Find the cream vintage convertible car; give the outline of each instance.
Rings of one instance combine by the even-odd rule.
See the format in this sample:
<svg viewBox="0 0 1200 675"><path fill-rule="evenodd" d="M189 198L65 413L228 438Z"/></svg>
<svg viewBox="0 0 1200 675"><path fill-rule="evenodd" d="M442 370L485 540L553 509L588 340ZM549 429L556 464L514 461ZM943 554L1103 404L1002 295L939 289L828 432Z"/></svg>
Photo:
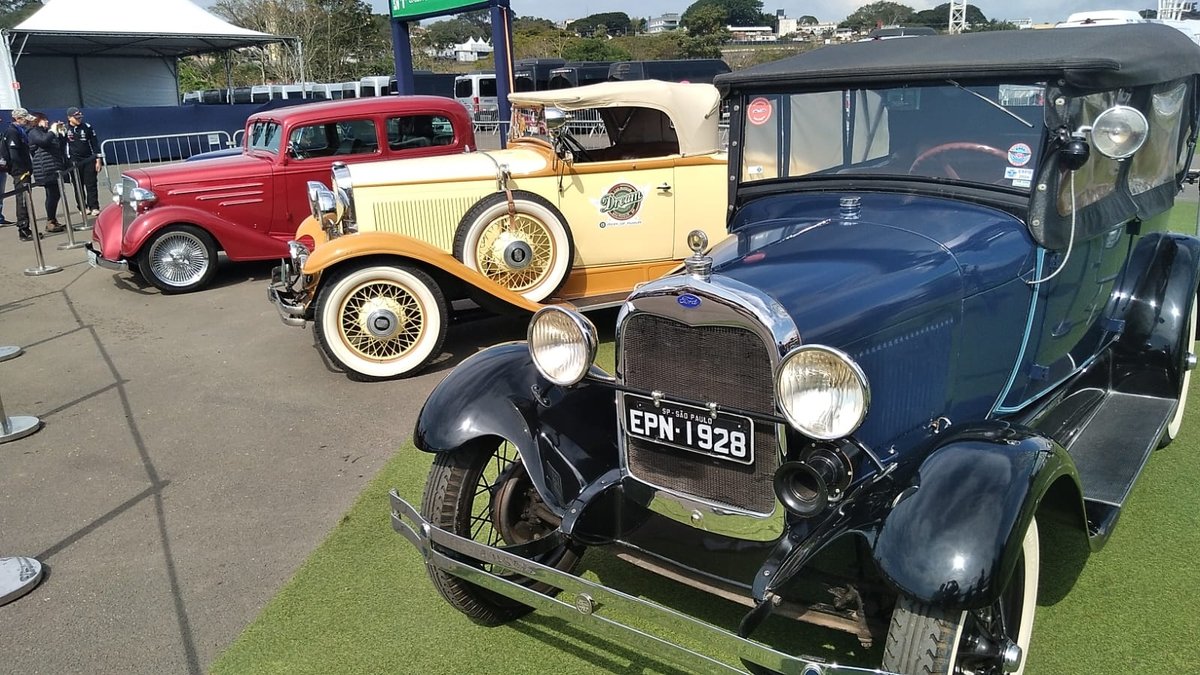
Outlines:
<svg viewBox="0 0 1200 675"><path fill-rule="evenodd" d="M582 309L619 304L633 287L667 273L688 255L684 233L704 229L714 241L723 236L726 211L726 158L719 141L719 95L711 85L638 81L605 83L563 90L514 94L513 138L507 149L454 156L332 167L332 190L319 183L309 183L312 214L299 228L288 257L274 272L269 294L287 324L303 326L310 319L324 353L354 379L390 378L414 373L439 355L454 299L467 298L487 308L534 311L544 303L568 302Z"/></svg>

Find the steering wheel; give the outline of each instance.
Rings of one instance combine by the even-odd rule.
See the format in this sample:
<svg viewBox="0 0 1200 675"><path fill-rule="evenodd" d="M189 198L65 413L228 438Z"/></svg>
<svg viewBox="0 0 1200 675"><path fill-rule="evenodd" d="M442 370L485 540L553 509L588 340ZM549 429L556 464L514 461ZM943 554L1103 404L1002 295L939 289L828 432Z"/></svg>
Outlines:
<svg viewBox="0 0 1200 675"><path fill-rule="evenodd" d="M993 156L1008 162L1008 153L992 146L973 142L948 142L931 147L918 155L909 168L909 174L914 173L917 167L932 158L951 152L973 152ZM943 158L941 162L941 167L946 176L955 180L961 180L960 176L947 159Z"/></svg>
<svg viewBox="0 0 1200 675"><path fill-rule="evenodd" d="M575 137L567 131L563 130L559 137L565 147L575 156L583 160L589 162L593 160L589 153Z"/></svg>

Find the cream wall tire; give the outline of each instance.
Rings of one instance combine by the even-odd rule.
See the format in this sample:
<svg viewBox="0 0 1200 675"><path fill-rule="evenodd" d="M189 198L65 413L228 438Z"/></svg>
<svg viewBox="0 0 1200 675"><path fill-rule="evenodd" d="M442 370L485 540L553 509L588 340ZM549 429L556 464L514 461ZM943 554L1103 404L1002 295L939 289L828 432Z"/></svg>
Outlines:
<svg viewBox="0 0 1200 675"><path fill-rule="evenodd" d="M322 351L353 379L370 381L410 375L421 369L439 354L445 338L448 312L446 302L440 288L430 276L416 267L383 265L374 265L347 269L334 273L319 291L316 303L314 332Z"/></svg>
<svg viewBox="0 0 1200 675"><path fill-rule="evenodd" d="M883 669L890 672L953 675L960 667L962 672L1011 672L1020 675L1025 669L1035 613L1040 564L1040 546L1036 520L1031 520L1022 542L1022 556L999 601L981 611L991 618L1002 617L998 627L1019 651L1019 660L1006 669L1001 656L993 659L961 652L961 648L983 632L981 618L976 612L954 611L928 605L904 596L898 598L884 647Z"/></svg>
<svg viewBox="0 0 1200 675"><path fill-rule="evenodd" d="M538 195L524 191L512 191L515 216L510 218L508 201L505 193L496 193L482 199L469 210L460 223L455 237L454 255L466 265L498 284L535 302L540 302L554 294L568 278L574 256L573 239L562 215L553 205Z"/></svg>
<svg viewBox="0 0 1200 675"><path fill-rule="evenodd" d="M1175 413L1169 423L1160 442L1160 447L1164 447L1172 442L1178 436L1182 426L1190 384L1191 372L1185 365L1181 365L1183 373L1177 407ZM1187 320L1185 337L1186 341L1182 348L1186 354L1194 351L1196 338L1197 300L1194 298Z"/></svg>

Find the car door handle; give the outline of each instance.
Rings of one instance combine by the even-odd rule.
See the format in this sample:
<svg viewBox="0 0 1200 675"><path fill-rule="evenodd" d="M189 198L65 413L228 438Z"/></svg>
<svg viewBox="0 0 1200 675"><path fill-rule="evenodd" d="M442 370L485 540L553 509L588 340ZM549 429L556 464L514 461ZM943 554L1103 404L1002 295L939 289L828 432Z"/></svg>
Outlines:
<svg viewBox="0 0 1200 675"><path fill-rule="evenodd" d="M664 192L671 192L671 185L665 182L656 187L658 190Z"/></svg>

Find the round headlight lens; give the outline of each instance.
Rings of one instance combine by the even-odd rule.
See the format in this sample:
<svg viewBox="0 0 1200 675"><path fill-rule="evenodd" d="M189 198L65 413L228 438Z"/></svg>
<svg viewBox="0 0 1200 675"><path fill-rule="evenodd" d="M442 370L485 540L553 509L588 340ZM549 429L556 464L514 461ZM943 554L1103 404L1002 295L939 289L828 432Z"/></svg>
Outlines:
<svg viewBox="0 0 1200 675"><path fill-rule="evenodd" d="M1097 117L1092 128L1092 142L1101 154L1112 159L1121 159L1129 157L1142 147L1148 135L1148 122L1143 114L1135 108L1119 105L1106 110Z"/></svg>
<svg viewBox="0 0 1200 675"><path fill-rule="evenodd" d="M865 375L857 364L845 353L829 347L813 345L798 348L786 357L777 371L775 382L776 396L780 407L791 425L810 438L825 440L841 438L853 433L863 421L869 406L869 388Z"/></svg>
<svg viewBox="0 0 1200 675"><path fill-rule="evenodd" d="M568 386L576 384L586 375L595 356L598 343L597 333L593 324L579 313L551 305L540 310L533 316L528 332L528 342L533 361L541 375L554 384Z"/></svg>

